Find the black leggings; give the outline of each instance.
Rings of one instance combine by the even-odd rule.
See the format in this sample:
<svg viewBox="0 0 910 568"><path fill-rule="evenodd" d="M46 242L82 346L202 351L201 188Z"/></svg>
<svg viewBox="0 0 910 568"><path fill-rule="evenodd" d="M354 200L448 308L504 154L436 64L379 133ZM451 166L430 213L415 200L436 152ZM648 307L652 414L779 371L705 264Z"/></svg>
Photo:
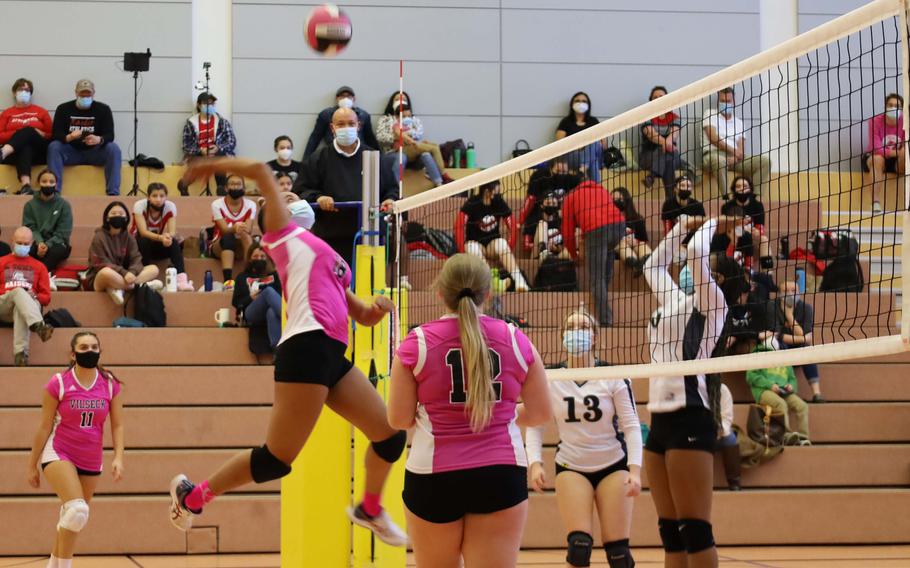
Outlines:
<svg viewBox="0 0 910 568"><path fill-rule="evenodd" d="M37 251L38 243L34 242L30 250L30 255L38 261L43 263L49 272L53 272L60 264L70 256L71 247L60 244L56 244L49 246L43 258L38 257Z"/></svg>
<svg viewBox="0 0 910 568"><path fill-rule="evenodd" d="M185 267L183 253L180 243L174 238L170 247L165 247L162 243L143 237L137 237L137 243L142 259L144 265L154 264L156 260L169 259L173 267L180 273L185 273Z"/></svg>
<svg viewBox="0 0 910 568"><path fill-rule="evenodd" d="M48 141L38 134L33 127L25 127L16 131L7 143L14 148L15 152L4 160L3 164L15 164L18 177L30 176L32 165L36 163L45 163Z"/></svg>

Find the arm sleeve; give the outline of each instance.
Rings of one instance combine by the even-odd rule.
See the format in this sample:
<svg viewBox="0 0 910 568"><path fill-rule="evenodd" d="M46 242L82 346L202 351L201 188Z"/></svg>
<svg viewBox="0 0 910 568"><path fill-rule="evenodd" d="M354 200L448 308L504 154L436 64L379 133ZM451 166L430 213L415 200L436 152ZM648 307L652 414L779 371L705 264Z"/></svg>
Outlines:
<svg viewBox="0 0 910 568"><path fill-rule="evenodd" d="M642 466L642 452L643 446L641 428L630 380L624 378L621 382L617 381L613 394L613 403L625 440L628 453L628 464Z"/></svg>
<svg viewBox="0 0 910 568"><path fill-rule="evenodd" d="M48 139L52 138L53 124L52 120L47 110L41 107L40 112L41 129L42 128L46 135L45 138Z"/></svg>
<svg viewBox="0 0 910 568"><path fill-rule="evenodd" d="M804 312L802 320L800 323L804 334L808 334L813 332L814 328L814 307L803 300L802 304L804 307Z"/></svg>
<svg viewBox="0 0 910 568"><path fill-rule="evenodd" d="M227 119L221 118L221 122L223 130L223 135L219 141L219 152L223 155L227 155L231 156L235 155L236 145L237 144L234 130L231 124Z"/></svg>
<svg viewBox="0 0 910 568"><path fill-rule="evenodd" d="M67 113L63 110L64 105L59 105L56 110L53 121L52 134L53 139L63 143L66 143L67 130L69 117Z"/></svg>
<svg viewBox="0 0 910 568"><path fill-rule="evenodd" d="M773 385L777 383L762 369L754 369L746 372L746 382L753 388L764 390L771 390Z"/></svg>
<svg viewBox="0 0 910 568"><path fill-rule="evenodd" d="M691 271L697 297L699 310L705 315L707 320L706 337L717 337L719 332L723 327L727 312L726 301L720 288L714 280L711 274L710 261L710 244L717 227L717 219L710 219L701 225L688 244L688 265Z"/></svg>
<svg viewBox="0 0 910 568"><path fill-rule="evenodd" d="M562 210L562 224L561 231L563 238L564 246L573 260L578 258L575 232L576 224L574 209L575 196L571 194L564 199Z"/></svg>
<svg viewBox="0 0 910 568"><path fill-rule="evenodd" d="M138 245L136 239L131 234L128 239L128 259L129 267L128 271L138 276L144 267L141 255L138 249Z"/></svg>
<svg viewBox="0 0 910 568"><path fill-rule="evenodd" d="M89 263L91 267L99 270L105 267L110 268L122 276L126 275L127 271L122 264L107 256L103 240L104 239L103 232L96 232L91 243L89 251Z"/></svg>
<svg viewBox="0 0 910 568"><path fill-rule="evenodd" d="M321 111L318 115L312 131L309 138L304 151L303 158L305 159L314 153L325 136L328 130L329 124L329 118L325 116L325 111Z"/></svg>
<svg viewBox="0 0 910 568"><path fill-rule="evenodd" d="M67 246L70 240L73 228L73 216L71 207L69 203L64 200L64 205L60 210L60 214L54 227L51 237L45 242L49 246L58 245ZM60 195L56 199L63 199Z"/></svg>
<svg viewBox="0 0 910 568"><path fill-rule="evenodd" d="M417 141L422 141L424 137L424 128L421 120L417 117L413 117L412 128L412 137Z"/></svg>
<svg viewBox="0 0 910 568"><path fill-rule="evenodd" d="M23 207L22 224L23 226L27 227L33 231L35 242L40 242L40 236L37 232L37 221L33 213L32 200L26 202L25 206Z"/></svg>
<svg viewBox="0 0 910 568"><path fill-rule="evenodd" d="M542 452L544 426L536 426L534 427L528 427L525 432L525 441L528 464L539 463L543 463Z"/></svg>
<svg viewBox="0 0 910 568"><path fill-rule="evenodd" d="M189 120L187 120L184 125L182 137L182 148L185 155L197 155L199 152L198 139L195 130Z"/></svg>
<svg viewBox="0 0 910 568"><path fill-rule="evenodd" d="M376 137L381 149L384 148L387 152L394 146L396 141L394 134L393 126L396 122L394 117L387 115L382 115L377 122Z"/></svg>
<svg viewBox="0 0 910 568"><path fill-rule="evenodd" d="M104 143L114 142L115 138L115 133L114 122L112 112L110 107L106 105L100 109L98 118L100 123L100 128L101 132L97 132L95 133L103 138Z"/></svg>
<svg viewBox="0 0 910 568"><path fill-rule="evenodd" d="M870 119L869 131L871 150L872 154L884 155L884 129L880 127L879 121L877 121L875 117Z"/></svg>
<svg viewBox="0 0 910 568"><path fill-rule="evenodd" d="M0 144L4 144L8 142L16 130L9 127L10 110L15 107L11 107L4 110L0 115Z"/></svg>
<svg viewBox="0 0 910 568"><path fill-rule="evenodd" d="M454 235L458 252L465 252L464 246L465 244L465 227L468 221L467 216L463 211L459 211L456 217L456 220L454 228Z"/></svg>
<svg viewBox="0 0 910 568"><path fill-rule="evenodd" d="M303 162L300 170L300 174L294 184L293 191L303 199L311 203L315 202L320 196L324 194L322 180L323 174L322 170L321 153L317 152L308 156Z"/></svg>
<svg viewBox="0 0 910 568"><path fill-rule="evenodd" d="M679 222L660 242L646 262L643 267L643 273L650 288L661 306L670 304L680 293L680 289L670 275L668 270L673 260L675 252L679 250L683 236L683 225Z"/></svg>
<svg viewBox="0 0 910 568"><path fill-rule="evenodd" d="M39 266L36 269L36 275L35 290L38 301L42 306L47 306L50 302L51 298L51 294L49 277L49 273L42 263L35 263Z"/></svg>

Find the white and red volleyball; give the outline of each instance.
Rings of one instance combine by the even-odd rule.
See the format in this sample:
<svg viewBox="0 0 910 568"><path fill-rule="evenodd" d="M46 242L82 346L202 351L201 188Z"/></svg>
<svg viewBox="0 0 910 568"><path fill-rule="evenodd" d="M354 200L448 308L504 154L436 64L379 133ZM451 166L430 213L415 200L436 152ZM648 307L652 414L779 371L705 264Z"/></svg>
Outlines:
<svg viewBox="0 0 910 568"><path fill-rule="evenodd" d="M314 8L310 13L304 25L304 36L308 45L313 49L323 55L332 56L339 54L347 45L352 37L352 26L350 18L334 4L326 4Z"/></svg>

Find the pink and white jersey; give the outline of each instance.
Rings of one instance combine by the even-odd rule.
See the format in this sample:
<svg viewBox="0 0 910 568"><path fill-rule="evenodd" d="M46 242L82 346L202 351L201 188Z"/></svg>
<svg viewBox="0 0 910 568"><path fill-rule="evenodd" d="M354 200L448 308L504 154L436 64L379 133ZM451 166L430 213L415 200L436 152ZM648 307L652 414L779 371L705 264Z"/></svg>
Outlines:
<svg viewBox="0 0 910 568"><path fill-rule="evenodd" d="M346 291L351 281L350 269L344 260L325 242L311 233L293 224L289 224L280 231L265 233L261 241L275 265L282 284L282 292L287 304L287 321L279 344L296 334L321 329L330 337L348 345L348 311Z"/></svg>
<svg viewBox="0 0 910 568"><path fill-rule="evenodd" d="M235 212L230 209L226 202L227 197L222 197L212 202L211 208L213 221L223 220L228 227L238 223L244 223L256 217L257 211L257 205L251 200L243 197L239 211ZM217 240L221 235L216 223L213 239Z"/></svg>
<svg viewBox="0 0 910 568"><path fill-rule="evenodd" d="M166 200L162 210L156 217L152 217L152 209L148 207L148 199L142 199L135 202L133 209L133 219L131 224L130 231L134 235L138 233L138 229L136 223L136 218L142 216L146 222L147 230L152 233L159 235L163 233L170 219L175 218L177 213L176 205L172 201Z"/></svg>
<svg viewBox="0 0 910 568"><path fill-rule="evenodd" d="M61 460L70 461L78 468L88 471L101 471L102 467L103 432L105 422L109 413L112 399L118 395L121 387L115 380L103 376L97 371L91 386L85 388L76 378L72 367L65 372L56 374L44 387L50 395L59 401L52 430L41 457L41 463Z"/></svg>
<svg viewBox="0 0 910 568"><path fill-rule="evenodd" d="M397 356L403 365L412 371L417 381L418 404L415 430L406 466L407 471L423 474L469 469L493 465L509 465L528 466L520 430L516 423L516 405L529 367L534 361L534 349L527 336L514 326L487 316L480 316L480 324L493 360L494 389L497 397L490 424L481 432L472 432L469 415L465 410L467 387L457 317L453 314L415 328L400 345Z"/></svg>

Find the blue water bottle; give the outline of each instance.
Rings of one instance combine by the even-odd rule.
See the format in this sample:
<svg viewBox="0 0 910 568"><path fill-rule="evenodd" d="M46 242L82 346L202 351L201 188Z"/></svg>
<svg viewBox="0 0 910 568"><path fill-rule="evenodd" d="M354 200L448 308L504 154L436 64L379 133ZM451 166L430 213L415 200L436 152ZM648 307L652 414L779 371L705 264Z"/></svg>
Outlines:
<svg viewBox="0 0 910 568"><path fill-rule="evenodd" d="M806 272L804 267L798 267L795 269L796 281L798 289L800 294L804 294L806 287Z"/></svg>
<svg viewBox="0 0 910 568"><path fill-rule="evenodd" d="M477 167L476 158L476 151L473 142L468 142L466 149L466 168L470 169L474 169Z"/></svg>
<svg viewBox="0 0 910 568"><path fill-rule="evenodd" d="M207 292L211 292L213 289L213 276L211 270L206 270L204 277L204 290Z"/></svg>

